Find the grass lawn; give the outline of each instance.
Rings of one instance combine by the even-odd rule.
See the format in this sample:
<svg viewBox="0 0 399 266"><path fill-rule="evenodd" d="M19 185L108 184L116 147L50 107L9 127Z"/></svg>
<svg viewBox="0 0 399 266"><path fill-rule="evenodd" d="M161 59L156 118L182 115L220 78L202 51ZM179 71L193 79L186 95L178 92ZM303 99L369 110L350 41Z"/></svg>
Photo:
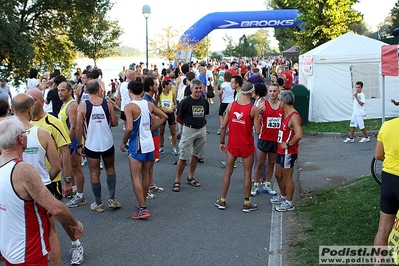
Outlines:
<svg viewBox="0 0 399 266"><path fill-rule="evenodd" d="M349 121L341 121L337 122L310 122L306 125L304 125L302 129L304 134L313 134L321 132L331 132L347 134L349 133ZM378 119L370 119L364 120L366 129L369 130L379 130L382 124L382 120L380 118ZM360 131L360 130L358 128L354 131ZM392 119L390 118L386 118L386 120Z"/></svg>
<svg viewBox="0 0 399 266"><path fill-rule="evenodd" d="M289 240L290 257L293 265L318 265L318 253L320 245L339 245L343 246L348 245L356 246L367 245L373 245L374 237L376 233L379 219L379 199L380 187L371 176L359 178L353 181L330 188L320 190L302 196L295 209L295 216Z"/></svg>

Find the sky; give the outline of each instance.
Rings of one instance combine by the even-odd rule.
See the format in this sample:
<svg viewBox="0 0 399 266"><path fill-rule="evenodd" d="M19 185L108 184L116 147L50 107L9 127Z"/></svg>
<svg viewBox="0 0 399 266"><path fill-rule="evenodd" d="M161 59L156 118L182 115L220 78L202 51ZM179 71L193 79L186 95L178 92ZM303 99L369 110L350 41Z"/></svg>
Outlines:
<svg viewBox="0 0 399 266"><path fill-rule="evenodd" d="M210 13L217 12L240 11L253 11L265 9L264 0L255 0L236 2L240 4L233 4L226 5L226 1L216 0L202 0L198 1L176 0L171 1L159 0L114 0L114 6L110 13L110 17L114 19L118 19L120 25L124 31L124 35L120 38L121 44L145 51L146 21L142 13L142 7L147 4L151 6L151 14L148 19L148 31L149 39L155 40L157 35L162 34L162 29L167 26L171 26L182 33L204 16ZM365 22L370 26L372 30L376 30L378 24L384 21L397 0L382 0L378 5L375 0L359 0L361 1L352 7L361 12L364 16ZM219 29L211 32L209 35L211 45L210 50L215 51L223 50L226 46L226 42L221 38L227 35L232 37L233 41L237 43L240 37L245 34L247 35L255 33L257 29L237 29L223 30ZM271 46L277 46L277 42L272 39ZM269 29L271 39L273 35L273 30ZM233 1L228 2L233 3Z"/></svg>

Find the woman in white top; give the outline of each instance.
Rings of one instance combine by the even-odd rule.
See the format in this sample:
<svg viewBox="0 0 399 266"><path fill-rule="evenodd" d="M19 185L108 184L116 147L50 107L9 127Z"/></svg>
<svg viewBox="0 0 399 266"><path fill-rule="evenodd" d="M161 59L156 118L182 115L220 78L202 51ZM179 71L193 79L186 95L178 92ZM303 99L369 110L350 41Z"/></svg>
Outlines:
<svg viewBox="0 0 399 266"><path fill-rule="evenodd" d="M220 89L219 90L218 95L220 99L219 116L220 127L218 130L217 134L219 135L220 133L221 127L223 120L224 114L228 104L234 101L234 91L231 86L231 80L233 76L231 72L225 72L223 78L224 76L224 82L220 85Z"/></svg>
<svg viewBox="0 0 399 266"><path fill-rule="evenodd" d="M32 68L30 71L29 75L29 79L27 81L27 87L26 91L33 88L38 88L40 83L38 79L37 78L38 72L37 70Z"/></svg>

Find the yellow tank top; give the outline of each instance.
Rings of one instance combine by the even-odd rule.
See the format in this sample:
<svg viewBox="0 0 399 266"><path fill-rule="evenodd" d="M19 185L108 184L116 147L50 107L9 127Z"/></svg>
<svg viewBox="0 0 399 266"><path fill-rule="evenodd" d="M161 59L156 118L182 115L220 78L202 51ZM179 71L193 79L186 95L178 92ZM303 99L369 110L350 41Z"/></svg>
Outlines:
<svg viewBox="0 0 399 266"><path fill-rule="evenodd" d="M167 96L165 96L162 92L160 95L160 107L168 110L172 110L174 106L173 105L173 94L171 90Z"/></svg>
<svg viewBox="0 0 399 266"><path fill-rule="evenodd" d="M58 117L62 124L65 130L69 133L70 131L70 125L69 118L66 112L68 107L71 102L75 101L75 99L72 99L66 103L61 109L58 115Z"/></svg>

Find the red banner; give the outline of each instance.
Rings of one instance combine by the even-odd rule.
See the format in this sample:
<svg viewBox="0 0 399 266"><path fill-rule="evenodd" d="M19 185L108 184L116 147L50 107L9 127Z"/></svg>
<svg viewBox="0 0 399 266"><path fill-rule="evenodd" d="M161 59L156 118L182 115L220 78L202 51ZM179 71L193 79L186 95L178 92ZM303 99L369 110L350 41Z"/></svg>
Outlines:
<svg viewBox="0 0 399 266"><path fill-rule="evenodd" d="M398 45L386 45L382 46L381 58L382 66L382 75L387 76L398 76L399 74L398 53Z"/></svg>

